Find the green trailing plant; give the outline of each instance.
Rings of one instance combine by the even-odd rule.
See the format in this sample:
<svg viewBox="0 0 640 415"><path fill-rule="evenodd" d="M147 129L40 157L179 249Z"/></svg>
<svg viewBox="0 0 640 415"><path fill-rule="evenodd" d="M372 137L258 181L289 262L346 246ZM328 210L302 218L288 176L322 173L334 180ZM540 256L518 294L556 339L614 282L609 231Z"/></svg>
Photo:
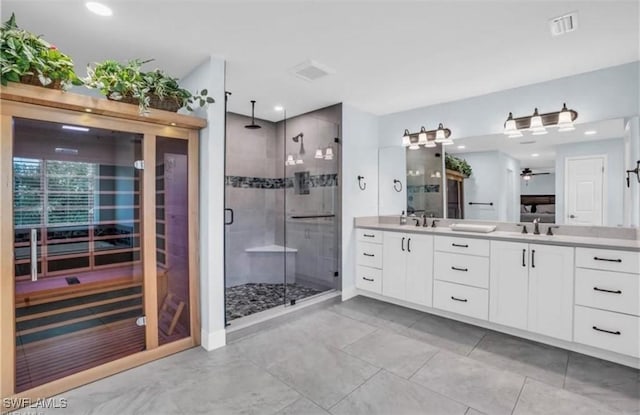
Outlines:
<svg viewBox="0 0 640 415"><path fill-rule="evenodd" d="M213 98L209 97L206 89L192 93L188 90L180 87L178 79L170 76L158 68L149 72L142 72L142 66L152 60L143 61L135 59L123 64L113 60L107 60L103 62L88 66L87 75L84 82L87 87L97 89L109 99L131 103L137 103L141 114L148 113L149 108L165 109L174 112L183 107L190 111L215 102Z"/></svg>
<svg viewBox="0 0 640 415"><path fill-rule="evenodd" d="M72 59L58 50L56 46L49 43L41 37L17 27L15 14L12 14L10 19L2 25L0 36L0 51L1 83L6 86L10 82L25 82L32 77L36 77L40 85L47 87L59 86L64 89L68 89L73 85L81 85L82 83L75 73Z"/></svg>
<svg viewBox="0 0 640 415"><path fill-rule="evenodd" d="M467 162L467 161L458 157L454 156L450 154L445 154L445 165L446 169L452 170L460 173L466 178L470 177L472 173L472 168Z"/></svg>

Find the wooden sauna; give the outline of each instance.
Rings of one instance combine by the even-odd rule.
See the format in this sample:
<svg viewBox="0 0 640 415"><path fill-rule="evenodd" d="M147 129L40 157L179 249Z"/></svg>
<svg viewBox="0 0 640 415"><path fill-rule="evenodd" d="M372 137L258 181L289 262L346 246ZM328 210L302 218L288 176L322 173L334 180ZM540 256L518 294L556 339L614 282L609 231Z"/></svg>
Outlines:
<svg viewBox="0 0 640 415"><path fill-rule="evenodd" d="M155 110L141 117L138 106L19 84L0 88L1 108L0 169L0 396L41 399L199 344L198 289L198 136L207 121L196 117Z"/></svg>

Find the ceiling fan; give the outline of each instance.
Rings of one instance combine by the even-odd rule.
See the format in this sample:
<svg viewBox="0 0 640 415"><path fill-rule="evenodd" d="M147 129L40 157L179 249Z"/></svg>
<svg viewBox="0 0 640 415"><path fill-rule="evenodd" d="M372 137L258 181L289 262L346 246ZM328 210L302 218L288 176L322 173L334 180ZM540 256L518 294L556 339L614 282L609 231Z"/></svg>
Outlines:
<svg viewBox="0 0 640 415"><path fill-rule="evenodd" d="M529 168L524 168L522 171L521 176L524 181L528 184L528 180L529 182L531 180L533 176L540 175L547 175L551 173L549 172L543 172L535 173Z"/></svg>

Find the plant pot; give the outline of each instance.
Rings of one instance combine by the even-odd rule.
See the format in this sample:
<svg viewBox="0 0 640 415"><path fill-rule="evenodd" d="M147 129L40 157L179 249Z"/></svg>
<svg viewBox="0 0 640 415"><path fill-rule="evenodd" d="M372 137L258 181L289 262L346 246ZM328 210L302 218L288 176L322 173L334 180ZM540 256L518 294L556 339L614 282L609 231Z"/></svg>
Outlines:
<svg viewBox="0 0 640 415"><path fill-rule="evenodd" d="M62 90L62 84L60 80L54 80L47 85L42 85L37 75L24 75L20 77L20 83L25 84L33 85L50 89Z"/></svg>
<svg viewBox="0 0 640 415"><path fill-rule="evenodd" d="M150 95L149 107L152 108L172 112L177 112L182 106L180 102L174 98L166 98L162 99L155 95ZM131 96L124 96L119 100L115 100L107 96L109 100L131 104L139 105L139 99Z"/></svg>

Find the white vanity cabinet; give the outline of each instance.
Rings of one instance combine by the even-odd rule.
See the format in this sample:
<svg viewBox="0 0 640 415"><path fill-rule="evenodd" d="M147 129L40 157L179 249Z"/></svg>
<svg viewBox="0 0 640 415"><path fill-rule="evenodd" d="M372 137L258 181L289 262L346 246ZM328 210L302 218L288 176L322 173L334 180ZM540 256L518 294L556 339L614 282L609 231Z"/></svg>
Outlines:
<svg viewBox="0 0 640 415"><path fill-rule="evenodd" d="M433 263L433 237L429 235L395 232L384 232L382 256L384 266L382 272L382 295L426 306L431 306L432 302Z"/></svg>
<svg viewBox="0 0 640 415"><path fill-rule="evenodd" d="M489 320L496 323L529 331L560 339L571 341L572 337L573 307L573 272L574 248L514 242L491 241L490 311Z"/></svg>
<svg viewBox="0 0 640 415"><path fill-rule="evenodd" d="M356 287L360 289L380 294L382 293L382 244L383 232L375 230L363 229L356 229L357 238L356 249Z"/></svg>
<svg viewBox="0 0 640 415"><path fill-rule="evenodd" d="M608 350L635 357L640 357L640 253L634 252L587 248L576 248L575 320L574 325L574 341L590 346Z"/></svg>

